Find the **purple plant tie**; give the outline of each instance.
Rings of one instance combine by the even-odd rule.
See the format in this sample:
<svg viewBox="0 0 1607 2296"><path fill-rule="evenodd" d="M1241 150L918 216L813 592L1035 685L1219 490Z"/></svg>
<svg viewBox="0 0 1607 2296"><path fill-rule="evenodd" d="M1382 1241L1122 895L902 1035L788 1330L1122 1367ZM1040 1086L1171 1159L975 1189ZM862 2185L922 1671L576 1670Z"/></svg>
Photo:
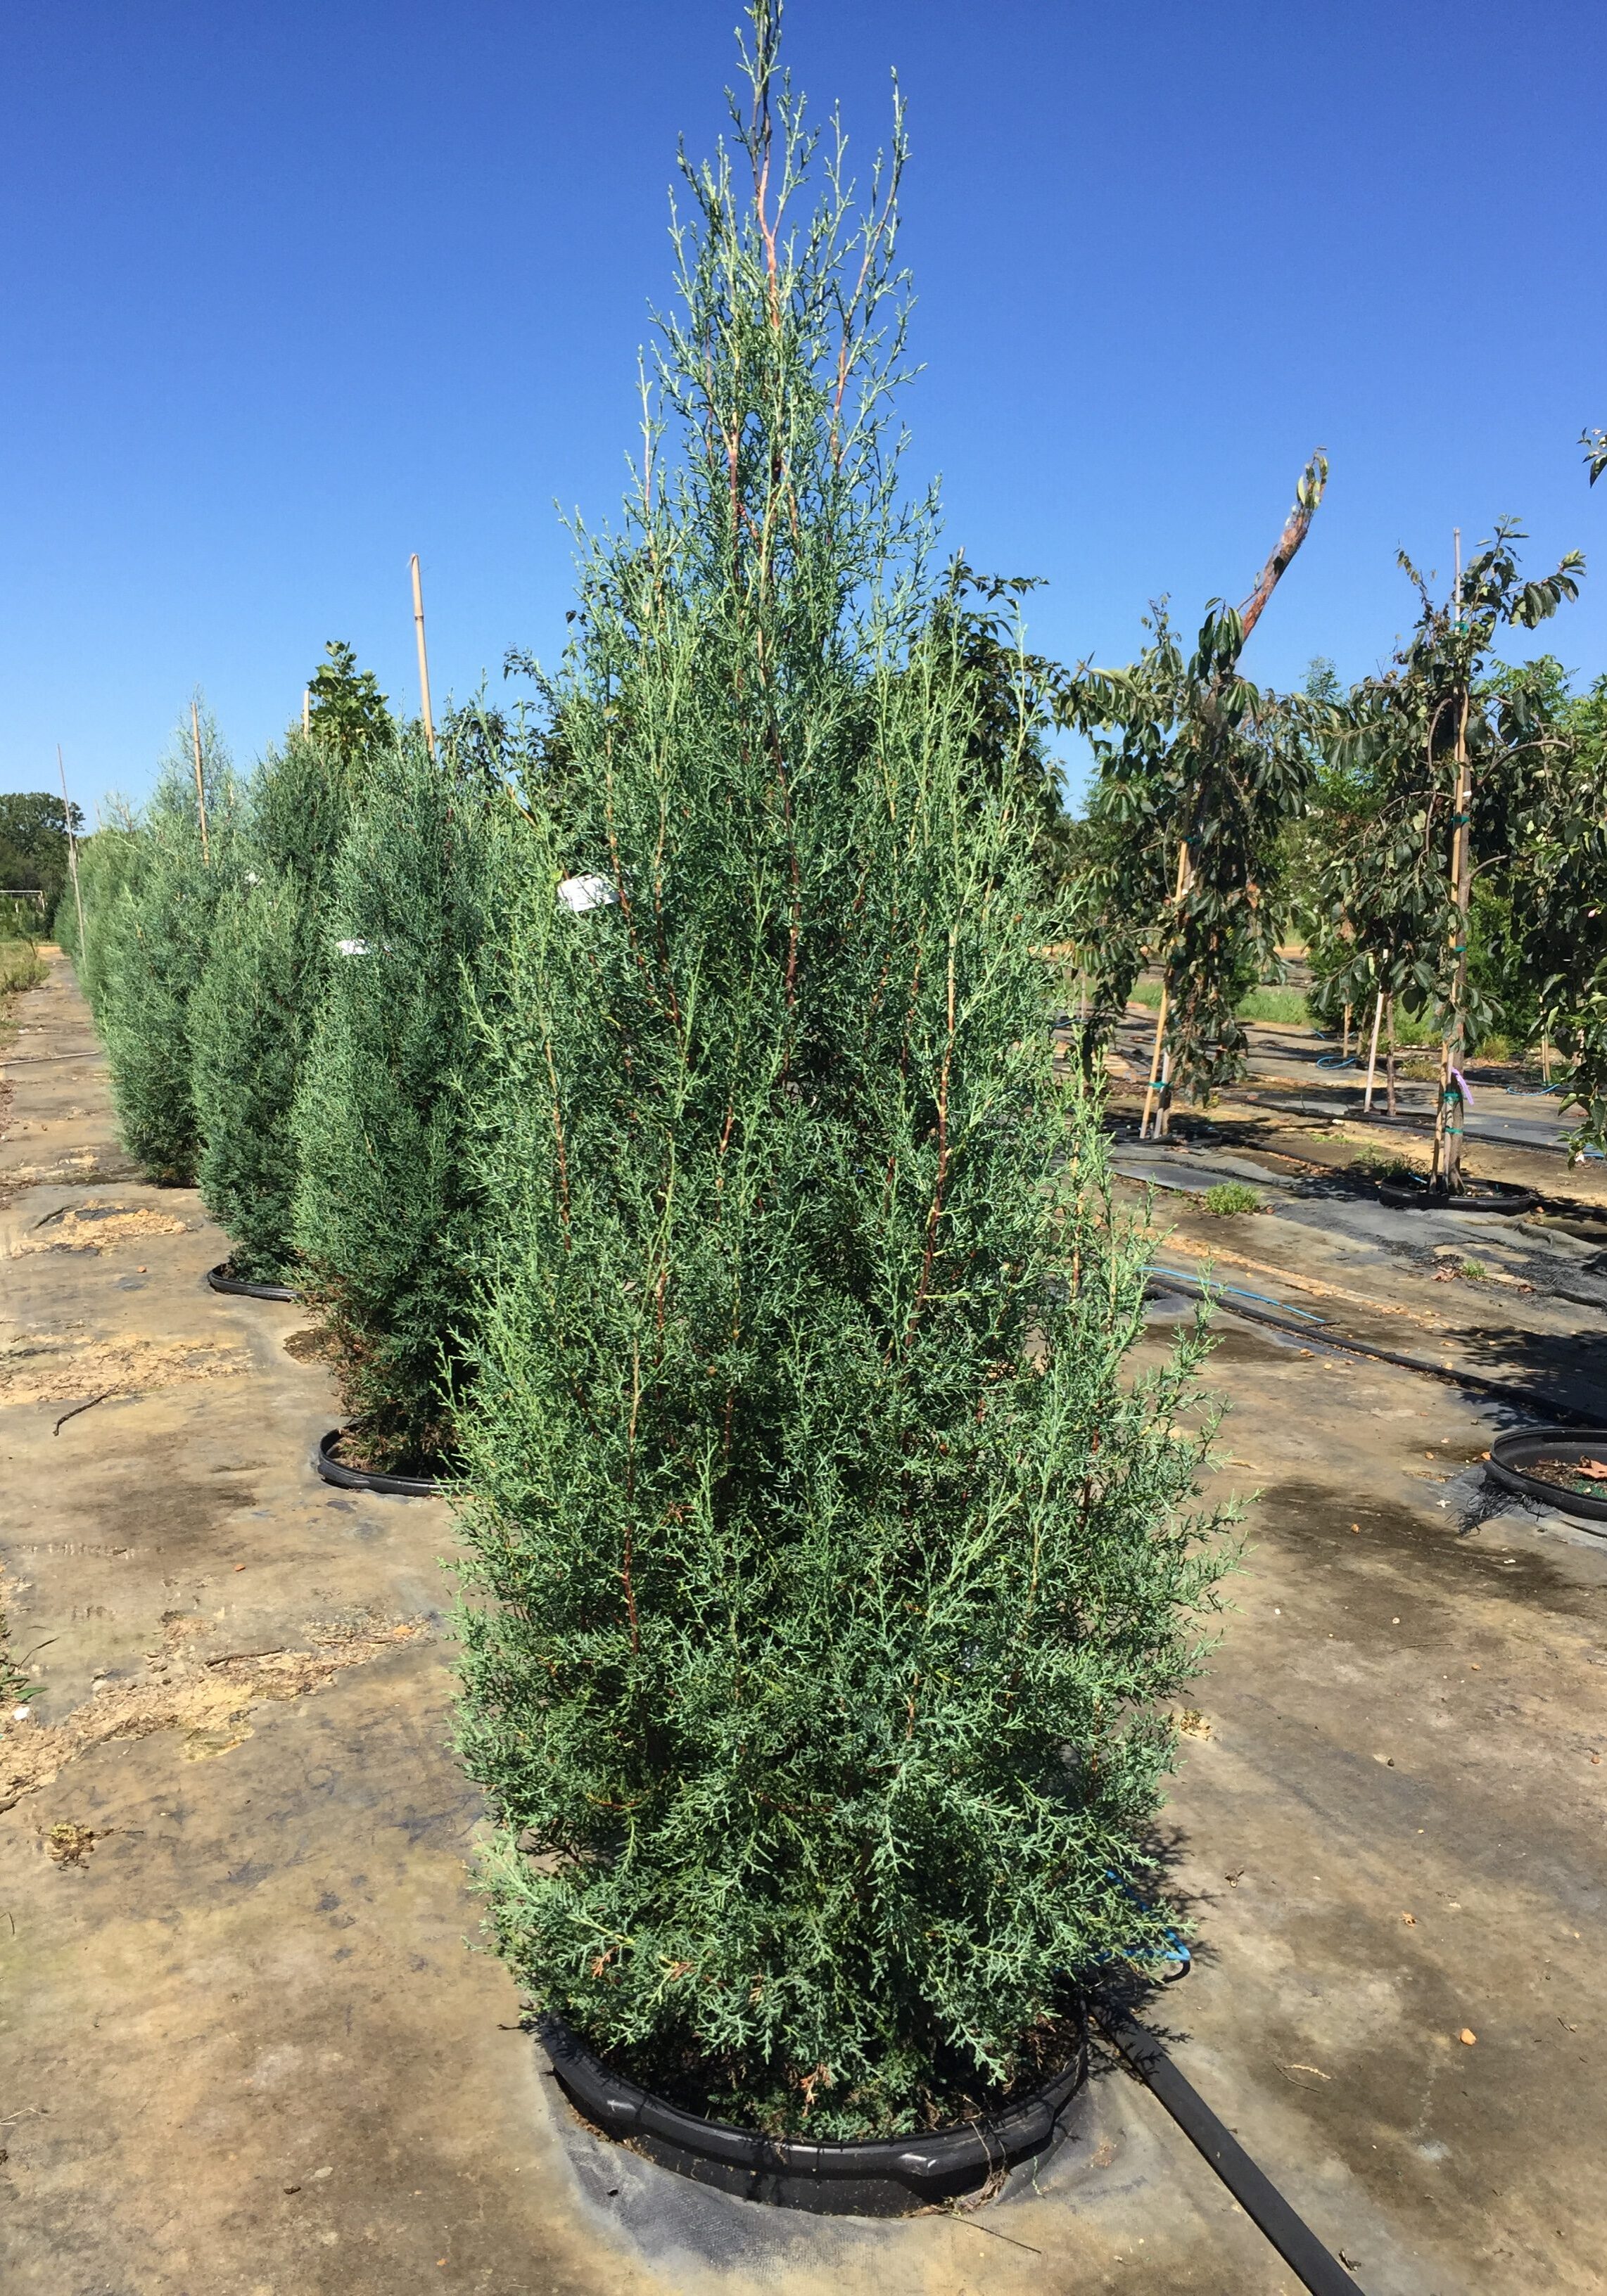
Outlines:
<svg viewBox="0 0 1607 2296"><path fill-rule="evenodd" d="M1460 1070L1453 1067L1448 1073L1455 1081L1466 1108L1471 1110L1473 1105L1471 1090Z"/></svg>

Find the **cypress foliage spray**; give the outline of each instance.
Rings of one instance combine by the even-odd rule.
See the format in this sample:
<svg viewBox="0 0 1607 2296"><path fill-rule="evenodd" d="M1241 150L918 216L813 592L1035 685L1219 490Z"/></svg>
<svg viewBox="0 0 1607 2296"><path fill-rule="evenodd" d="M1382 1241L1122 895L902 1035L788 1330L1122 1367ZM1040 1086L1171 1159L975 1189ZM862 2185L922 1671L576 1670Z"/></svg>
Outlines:
<svg viewBox="0 0 1607 2296"><path fill-rule="evenodd" d="M1177 1431L1199 1345L1136 1381L1127 1355L1143 1327L1144 1250L1111 1218L1095 1109L1053 1062L1053 971L1036 952L1060 933L1037 861L1026 668L1014 752L984 777L963 623L924 572L930 513L901 507L886 400L905 370L902 291L894 256L902 127L863 208L851 211L840 142L816 152L775 66L776 9L759 0L735 152L695 172L638 487L622 534L588 545L573 654L552 685L565 800L501 825L498 864L509 911L500 977L488 990L480 1172L490 1263L478 1384L463 1427L472 1490L462 1746L503 1819L487 1876L498 1941L537 1998L636 2077L737 2121L834 2137L909 2129L970 2110L1033 2071L1070 1974L1155 1947L1164 1915L1129 1894L1173 1745L1163 1702L1190 1671L1218 1562L1189 1506L1200 1446ZM793 218L812 163L825 177L816 211Z"/></svg>
<svg viewBox="0 0 1607 2296"><path fill-rule="evenodd" d="M206 1206L234 1243L230 1266L246 1281L283 1282L293 1274L297 1139L292 1114L299 1076L335 954L330 911L335 858L375 749L394 738L389 722L344 709L352 684L370 703L372 680L344 658L319 673L322 688L308 735L295 728L261 761L249 785L228 886L219 903L209 963L193 1006L193 1086L204 1143L197 1176Z"/></svg>
<svg viewBox="0 0 1607 2296"><path fill-rule="evenodd" d="M158 1181L192 1185L201 1150L200 1119L193 1087L190 1029L192 1001L208 961L219 893L228 885L235 818L234 774L209 712L198 717L208 813L209 851L202 853L190 719L186 712L135 832L104 832L107 865L84 869L86 934L94 947L86 972L107 1050L122 1143Z"/></svg>
<svg viewBox="0 0 1607 2296"><path fill-rule="evenodd" d="M322 1307L336 1344L335 1370L349 1421L346 1456L389 1472L431 1472L451 1450L453 1407L462 1383L478 1196L466 1156L473 1053L470 996L484 912L487 806L508 801L447 733L437 763L416 735L378 755L335 864L329 915L338 950L299 1086L295 1120L298 1161L295 1229L309 1298Z"/></svg>

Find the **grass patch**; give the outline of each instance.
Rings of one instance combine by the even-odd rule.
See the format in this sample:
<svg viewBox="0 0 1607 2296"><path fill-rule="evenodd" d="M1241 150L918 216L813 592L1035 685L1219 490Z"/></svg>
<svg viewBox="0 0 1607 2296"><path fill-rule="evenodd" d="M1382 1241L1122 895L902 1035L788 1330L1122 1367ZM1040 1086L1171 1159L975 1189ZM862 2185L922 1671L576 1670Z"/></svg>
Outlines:
<svg viewBox="0 0 1607 2296"><path fill-rule="evenodd" d="M1313 1025L1304 991L1293 988L1263 987L1250 990L1236 1007L1239 1017L1246 1020L1290 1025ZM1160 981L1139 981L1134 988L1128 1001L1155 1012L1159 1007L1161 988Z"/></svg>
<svg viewBox="0 0 1607 2296"><path fill-rule="evenodd" d="M47 977L47 968L32 943L24 939L0 940L0 996L39 986Z"/></svg>
<svg viewBox="0 0 1607 2296"><path fill-rule="evenodd" d="M1226 1217L1262 1210L1261 1201L1254 1189L1243 1182L1233 1181L1215 1185L1206 1192L1201 1199L1203 1209L1212 1216Z"/></svg>

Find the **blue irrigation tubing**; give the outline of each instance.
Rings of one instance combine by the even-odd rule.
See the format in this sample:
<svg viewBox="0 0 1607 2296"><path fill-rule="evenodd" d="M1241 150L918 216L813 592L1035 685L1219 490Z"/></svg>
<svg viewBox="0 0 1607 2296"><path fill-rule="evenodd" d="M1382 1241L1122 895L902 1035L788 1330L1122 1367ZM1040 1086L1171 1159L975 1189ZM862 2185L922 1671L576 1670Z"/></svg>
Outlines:
<svg viewBox="0 0 1607 2296"><path fill-rule="evenodd" d="M1165 1267L1158 1263L1151 1263L1149 1273L1162 1276L1175 1276L1199 1286L1207 1292L1256 1300L1278 1308L1283 1313L1320 1324L1326 1320L1311 1311L1306 1311L1283 1302L1269 1295L1263 1295L1241 1287L1220 1283L1192 1273Z"/></svg>
<svg viewBox="0 0 1607 2296"><path fill-rule="evenodd" d="M1354 1055L1340 1057L1326 1055L1319 1058L1316 1063L1318 1068L1333 1069L1354 1068L1358 1065L1358 1057Z"/></svg>
<svg viewBox="0 0 1607 2296"><path fill-rule="evenodd" d="M1232 2195L1287 2263L1311 2296L1355 2296L1357 2284L1348 2269L1321 2242L1184 2076L1154 2034L1137 2023L1119 2003L1094 1998L1089 2004L1093 2016L1111 2046L1168 2112L1227 2187ZM1189 1951L1173 1930L1163 1931L1171 1951L1149 1949L1129 1958L1174 1958L1181 1964L1175 1976L1161 1982L1175 1983L1192 1965ZM1106 1874L1133 1903L1148 1912L1151 1902L1112 1868Z"/></svg>
<svg viewBox="0 0 1607 2296"><path fill-rule="evenodd" d="M1176 1976L1182 1977L1192 1966L1192 1954L1175 1930L1166 1927L1161 1933L1168 1943L1164 1948L1143 1948L1123 1955L1128 1960L1172 1960L1180 1964ZM1127 1899L1144 1913L1154 1911L1152 1901L1147 1898L1127 1880L1113 1869L1106 1869L1106 1879L1115 1883ZM1116 1957L1111 1950L1096 1956L1097 1961L1103 1962ZM1177 1977L1162 1981L1176 1982Z"/></svg>

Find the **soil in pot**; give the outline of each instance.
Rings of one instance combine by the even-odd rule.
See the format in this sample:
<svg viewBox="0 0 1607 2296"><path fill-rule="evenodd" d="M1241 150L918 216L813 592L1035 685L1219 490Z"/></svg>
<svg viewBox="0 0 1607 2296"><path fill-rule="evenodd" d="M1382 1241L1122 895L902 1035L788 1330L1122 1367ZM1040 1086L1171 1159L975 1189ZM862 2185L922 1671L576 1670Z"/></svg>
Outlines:
<svg viewBox="0 0 1607 2296"><path fill-rule="evenodd" d="M734 2055L710 2055L693 2046L608 2062L629 2079L680 2110L775 2137L840 2141L930 2132L1005 2112L1070 2069L1083 2046L1085 2024L1080 2013L1070 2007L1030 2031L1022 2044L1021 2070L1008 2085L990 2084L955 2052L935 2052L932 2082L923 2093L921 2120L913 2129L879 2130L874 2127L875 2100L836 2093L812 2075L779 2079Z"/></svg>
<svg viewBox="0 0 1607 2296"><path fill-rule="evenodd" d="M1607 1459L1587 1456L1574 1459L1542 1456L1529 1463L1525 1472L1536 1480L1550 1483L1570 1495L1607 1500Z"/></svg>
<svg viewBox="0 0 1607 2296"><path fill-rule="evenodd" d="M1574 1436L1549 1429L1528 1429L1497 1437L1491 1447L1487 1471L1492 1481L1533 1502L1550 1505L1594 1524L1607 1521L1607 1429L1587 1429Z"/></svg>

